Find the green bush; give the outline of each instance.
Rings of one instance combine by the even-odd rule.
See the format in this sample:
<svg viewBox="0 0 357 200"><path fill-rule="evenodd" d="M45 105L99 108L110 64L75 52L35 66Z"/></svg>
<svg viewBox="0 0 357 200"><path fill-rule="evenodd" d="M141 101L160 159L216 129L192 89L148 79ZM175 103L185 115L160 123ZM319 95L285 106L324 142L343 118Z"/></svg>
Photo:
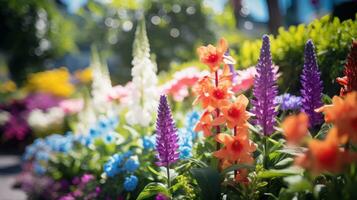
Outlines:
<svg viewBox="0 0 357 200"><path fill-rule="evenodd" d="M338 93L339 87L335 80L337 76L342 76L343 66L349 50L350 46L357 35L357 19L340 22L339 18L333 18L329 16L325 16L320 19L314 21L307 25L302 24L297 26L291 26L286 30L280 27L279 34L275 37L271 36L271 48L274 63L280 67L280 71L284 74L280 81L280 88L282 92L288 90L293 93L299 93L300 84L299 79L303 64L304 45L308 39L312 39L316 47L319 67L322 73L322 79L324 83L324 92L328 94L333 95ZM237 57L238 66L248 67L256 64L259 56L259 51L261 44L261 39L254 41L246 41L240 46Z"/></svg>

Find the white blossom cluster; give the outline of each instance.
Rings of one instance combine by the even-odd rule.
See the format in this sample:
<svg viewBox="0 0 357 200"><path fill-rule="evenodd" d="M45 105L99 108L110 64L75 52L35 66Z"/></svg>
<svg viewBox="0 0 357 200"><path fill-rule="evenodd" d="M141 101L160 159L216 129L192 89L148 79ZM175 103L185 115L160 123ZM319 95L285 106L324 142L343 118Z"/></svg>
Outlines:
<svg viewBox="0 0 357 200"><path fill-rule="evenodd" d="M39 109L33 109L29 114L27 121L29 125L35 132L44 133L54 130L59 130L62 128L64 121L65 114L62 108L58 107L53 107L51 108L50 108L46 111Z"/></svg>
<svg viewBox="0 0 357 200"><path fill-rule="evenodd" d="M108 101L108 96L112 89L112 86L108 69L107 65L102 62L96 49L92 47L92 54L91 65L93 77L92 84L91 93L92 97L91 102L92 100L92 105L96 114L104 114L110 112L112 112L112 104Z"/></svg>
<svg viewBox="0 0 357 200"><path fill-rule="evenodd" d="M127 107L128 111L126 117L127 122L131 125L140 125L144 127L148 126L152 120L153 113L155 113L157 109L158 99L158 81L156 73L157 69L156 65L150 58L150 50L149 43L146 32L145 23L143 19L138 25L136 31L135 35L135 39L133 47L133 59L132 63L133 67L131 72L132 78L132 85L133 87L129 95L129 99Z"/></svg>

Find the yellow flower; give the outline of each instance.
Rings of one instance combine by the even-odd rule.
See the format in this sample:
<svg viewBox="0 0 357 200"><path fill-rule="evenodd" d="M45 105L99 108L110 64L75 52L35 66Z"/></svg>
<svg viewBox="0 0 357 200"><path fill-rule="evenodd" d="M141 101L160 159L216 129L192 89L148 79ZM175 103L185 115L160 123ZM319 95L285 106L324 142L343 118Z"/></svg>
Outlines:
<svg viewBox="0 0 357 200"><path fill-rule="evenodd" d="M75 78L81 82L82 83L89 83L92 79L92 69L90 67L86 67L88 68L81 70L77 70L75 73Z"/></svg>
<svg viewBox="0 0 357 200"><path fill-rule="evenodd" d="M15 91L17 88L16 84L12 81L11 80L7 80L7 81L1 84L0 85L0 93L6 93Z"/></svg>
<svg viewBox="0 0 357 200"><path fill-rule="evenodd" d="M75 89L74 85L70 82L71 76L67 69L68 68L62 67L60 68L46 71L32 74L30 74L28 78L28 82L26 88L31 91L39 92L43 92L50 93L57 96L66 97L70 96L74 91Z"/></svg>

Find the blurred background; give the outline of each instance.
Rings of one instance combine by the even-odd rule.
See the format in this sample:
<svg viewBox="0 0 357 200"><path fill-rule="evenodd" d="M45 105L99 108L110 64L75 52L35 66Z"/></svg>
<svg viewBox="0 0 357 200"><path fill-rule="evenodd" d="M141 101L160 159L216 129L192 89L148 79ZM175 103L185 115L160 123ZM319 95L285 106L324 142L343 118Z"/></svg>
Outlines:
<svg viewBox="0 0 357 200"><path fill-rule="evenodd" d="M329 13L340 18L339 20L354 19L357 7L355 1L339 0L25 0L1 0L0 5L0 77L1 83L11 79L19 86L26 80L27 74L44 70L65 66L71 71L87 67L90 61L90 47L94 44L98 49L102 57L106 58L114 84L127 82L130 78L132 44L134 36L135 27L139 17L144 13L152 52L155 57L159 70L167 70L171 66L191 61L197 58L195 50L198 45L210 43L214 43L220 37L226 37L232 49L239 51L243 40L259 38L264 33L277 34L280 26L286 27L303 23L308 23L313 20Z"/></svg>

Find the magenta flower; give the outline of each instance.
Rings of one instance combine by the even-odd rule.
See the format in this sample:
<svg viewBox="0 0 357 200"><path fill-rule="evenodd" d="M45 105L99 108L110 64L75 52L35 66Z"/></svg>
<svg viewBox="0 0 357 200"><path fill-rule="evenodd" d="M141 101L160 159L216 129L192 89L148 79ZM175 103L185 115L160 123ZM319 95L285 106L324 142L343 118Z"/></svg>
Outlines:
<svg viewBox="0 0 357 200"><path fill-rule="evenodd" d="M156 126L156 131L157 135L156 140L156 146L158 162L155 163L159 166L169 167L170 165L178 160L179 156L178 147L179 149L178 140L177 130L175 124L172 117L170 108L168 104L166 96L162 95L160 98L160 102L159 104L157 121Z"/></svg>
<svg viewBox="0 0 357 200"><path fill-rule="evenodd" d="M276 122L277 111L274 109L277 105L275 101L274 101L276 97L278 92L276 83L278 75L277 74L277 69L273 66L271 54L270 49L270 41L268 35L263 35L263 41L260 53L260 57L258 63L256 67L256 72L254 84L254 88L253 92L254 98L252 101L253 107L252 111L255 115L255 123L261 127L264 135L270 135L274 130L274 126Z"/></svg>
<svg viewBox="0 0 357 200"><path fill-rule="evenodd" d="M314 47L312 40L308 40L305 46L305 50L304 63L303 71L301 77L301 83L302 87L301 90L302 102L302 106L301 111L306 113L309 117L310 126L313 126L321 124L323 120L323 114L313 111L323 105L322 100L322 92L323 88L321 79L320 78L320 73L318 69Z"/></svg>

